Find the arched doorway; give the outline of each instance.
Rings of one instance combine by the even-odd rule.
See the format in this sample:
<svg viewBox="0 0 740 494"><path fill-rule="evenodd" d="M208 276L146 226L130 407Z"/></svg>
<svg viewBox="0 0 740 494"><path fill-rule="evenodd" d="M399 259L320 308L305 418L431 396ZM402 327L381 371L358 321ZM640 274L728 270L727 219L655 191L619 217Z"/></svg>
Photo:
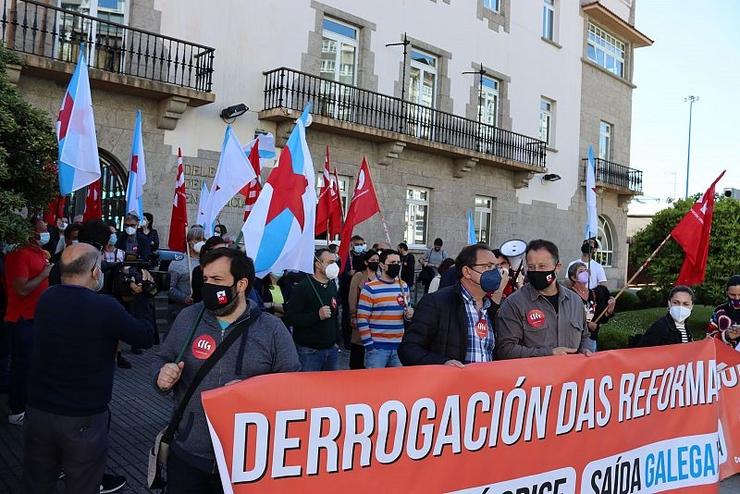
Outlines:
<svg viewBox="0 0 740 494"><path fill-rule="evenodd" d="M610 222L605 216L600 215L599 218L598 234L597 239L598 250L594 258L605 267L613 267L614 245L615 247L614 236Z"/></svg>
<svg viewBox="0 0 740 494"><path fill-rule="evenodd" d="M102 219L107 222L112 221L118 229L122 229L126 203L125 198L127 178L127 174L122 164L111 154L103 149L99 149L99 155L101 170L101 185ZM85 209L85 199L87 195L87 186L74 192L67 202L65 210L65 217L72 218L76 215L83 214Z"/></svg>

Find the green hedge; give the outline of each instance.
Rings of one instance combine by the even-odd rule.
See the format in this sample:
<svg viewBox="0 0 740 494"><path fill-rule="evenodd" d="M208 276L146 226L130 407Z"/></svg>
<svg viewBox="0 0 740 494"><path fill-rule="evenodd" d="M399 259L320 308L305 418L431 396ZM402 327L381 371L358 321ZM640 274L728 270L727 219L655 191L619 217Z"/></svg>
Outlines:
<svg viewBox="0 0 740 494"><path fill-rule="evenodd" d="M628 347L630 336L638 334L643 334L652 323L666 314L666 309L660 307L622 312L618 311L610 321L602 326L599 333L598 350L607 350L624 348ZM695 305L687 324L695 339L700 339L704 337L707 324L712 313L714 307Z"/></svg>

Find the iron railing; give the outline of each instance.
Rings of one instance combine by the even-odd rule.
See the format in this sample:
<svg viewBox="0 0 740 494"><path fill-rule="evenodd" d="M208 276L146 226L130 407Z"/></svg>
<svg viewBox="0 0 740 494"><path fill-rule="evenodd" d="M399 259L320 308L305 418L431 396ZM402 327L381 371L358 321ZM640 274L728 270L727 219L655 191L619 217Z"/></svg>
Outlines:
<svg viewBox="0 0 740 494"><path fill-rule="evenodd" d="M595 177L597 181L618 187L624 188L636 193L642 193L642 187L643 183L641 170L633 169L623 165L599 158L595 158L596 173ZM588 159L583 159L584 165L587 164Z"/></svg>
<svg viewBox="0 0 740 494"><path fill-rule="evenodd" d="M309 101L313 102L313 114L341 121L399 133L430 141L459 147L538 167L544 169L546 157L546 143L534 138L390 96L352 86L283 67L265 72L264 109L285 108L300 111Z"/></svg>
<svg viewBox="0 0 740 494"><path fill-rule="evenodd" d="M205 92L211 92L214 55L214 48L177 39L52 6L33 0L4 0L1 23L2 40L6 47L15 51L59 61L77 63L80 48L84 46L89 67L175 85Z"/></svg>

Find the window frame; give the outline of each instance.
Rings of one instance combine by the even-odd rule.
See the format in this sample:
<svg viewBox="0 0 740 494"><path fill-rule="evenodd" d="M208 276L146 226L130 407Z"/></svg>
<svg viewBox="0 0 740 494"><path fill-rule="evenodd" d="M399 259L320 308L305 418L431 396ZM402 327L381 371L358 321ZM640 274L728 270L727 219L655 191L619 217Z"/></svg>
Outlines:
<svg viewBox="0 0 740 494"><path fill-rule="evenodd" d="M408 185L406 187L405 203L406 205L404 217L404 242L408 243L410 249L425 249L429 238L429 219L431 188ZM424 218L422 239L421 243L415 242L416 236L416 225L417 221L414 217L413 230L410 229L410 210L411 206L424 207ZM419 199L409 198L409 191L425 192L427 199ZM411 230L411 236L409 235Z"/></svg>
<svg viewBox="0 0 740 494"><path fill-rule="evenodd" d="M613 267L614 257L614 233L608 220L605 216L599 215L598 218L598 227L597 244L598 250L595 256L595 260L600 263L603 267L608 268Z"/></svg>
<svg viewBox="0 0 740 494"><path fill-rule="evenodd" d="M613 125L600 119L599 126L599 141L598 158L608 161L612 161L613 137ZM602 142L605 142L606 146L602 146Z"/></svg>
<svg viewBox="0 0 740 494"><path fill-rule="evenodd" d="M436 108L439 80L439 67L440 57L431 53L425 51L412 45L409 55L410 64L408 88L411 94L411 70L415 69L419 71L419 84L417 101L409 101L415 104L426 107L422 102L422 91L424 84L424 74L427 73L433 74L434 78L434 84L432 90L431 104L428 108ZM419 54L434 61L434 65L425 65L413 58L414 51Z"/></svg>
<svg viewBox="0 0 740 494"><path fill-rule="evenodd" d="M343 82L352 86L357 86L357 74L359 65L360 41L360 28L358 27L333 17L325 15L322 21L322 30L321 53L332 53L332 51L324 51L324 44L327 39L335 42L337 47L334 52L334 65L332 70L333 76L331 80L341 82L340 77L342 77L342 66L347 64L342 64L341 56L342 52L342 45L352 46L354 50L353 71L351 83ZM355 35L354 39L332 30L328 29L325 24L327 21L347 28L354 31ZM328 78L329 71L322 70L325 62L331 61L320 57L320 66L319 73L322 78Z"/></svg>
<svg viewBox="0 0 740 494"><path fill-rule="evenodd" d="M541 95L540 101L539 116L539 138L546 143L547 147L550 148L554 147L554 123L555 101ZM545 121L547 122L546 126L547 134L543 139L543 125ZM548 105L547 109L543 108L544 104Z"/></svg>
<svg viewBox="0 0 740 494"><path fill-rule="evenodd" d="M482 0L482 4L484 8L496 13L500 13L500 0Z"/></svg>
<svg viewBox="0 0 740 494"><path fill-rule="evenodd" d="M481 116L481 123L494 126L494 127L498 126L500 106L501 96L501 87L502 81L494 77L488 76L483 76L482 79L484 82L483 86L480 90L480 96L478 100L478 111ZM488 96L492 96L494 101L494 107L493 122L488 122L486 118L486 105L484 105L484 101L488 101ZM495 87L493 88L485 84L486 80L493 82Z"/></svg>
<svg viewBox="0 0 740 494"><path fill-rule="evenodd" d="M605 70L620 78L624 78L626 73L627 43L621 40L593 22L589 22L587 32L587 51L586 55L587 59ZM614 62L613 68L609 68L607 61L609 56L613 58ZM601 53L603 61L598 61L599 53Z"/></svg>
<svg viewBox="0 0 740 494"><path fill-rule="evenodd" d="M493 214L494 198L489 196L475 195L474 200L474 225L476 237L479 242L484 241L490 246L491 241L491 230ZM483 218L487 216L485 223L486 238L482 239L483 223L484 223ZM479 202L488 202L488 205L479 205Z"/></svg>
<svg viewBox="0 0 740 494"><path fill-rule="evenodd" d="M542 28L541 37L550 41L554 41L555 37L555 7L554 0L543 0L543 7Z"/></svg>

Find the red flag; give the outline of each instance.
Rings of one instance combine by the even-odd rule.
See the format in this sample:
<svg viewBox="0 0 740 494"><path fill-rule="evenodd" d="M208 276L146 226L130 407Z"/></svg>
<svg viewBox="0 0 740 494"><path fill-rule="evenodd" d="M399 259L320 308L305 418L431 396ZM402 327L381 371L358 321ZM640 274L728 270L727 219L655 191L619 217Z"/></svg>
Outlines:
<svg viewBox="0 0 740 494"><path fill-rule="evenodd" d="M332 182L329 160L329 148L327 144L323 173L323 181L320 195L318 199L315 223L315 235L318 236L326 232L329 227L331 208ZM331 230L328 234L332 235Z"/></svg>
<svg viewBox="0 0 740 494"><path fill-rule="evenodd" d="M95 219L102 219L102 205L101 180L99 179L87 186L87 193L85 203L85 208L83 216L83 221L87 221Z"/></svg>
<svg viewBox="0 0 740 494"><path fill-rule="evenodd" d="M331 237L333 237L340 234L342 229L343 207L341 199L338 177L336 167L333 173L330 207L329 220L329 232Z"/></svg>
<svg viewBox="0 0 740 494"><path fill-rule="evenodd" d="M186 229L188 224L186 204L186 189L181 149L178 147L178 166L176 180L176 184L173 199L169 234L168 247L172 250L187 253L186 244Z"/></svg>
<svg viewBox="0 0 740 494"><path fill-rule="evenodd" d="M249 182L241 191L241 193L245 199L245 204L243 220L246 221L262 190L260 182L261 166L259 154L259 137L255 141L253 146L250 151L248 158L255 172L256 178Z"/></svg>
<svg viewBox="0 0 740 494"><path fill-rule="evenodd" d="M701 284L705 278L714 205L715 185L721 179L725 172L724 170L706 191L701 199L694 204L690 210L671 232L671 236L682 248L685 254L684 260L676 284L695 285Z"/></svg>
<svg viewBox="0 0 740 494"><path fill-rule="evenodd" d="M66 196L60 195L53 199L47 207L46 211L44 215L44 222L50 225L54 225L57 219L64 217L64 211L66 203Z"/></svg>
<svg viewBox="0 0 740 494"><path fill-rule="evenodd" d="M346 261L348 257L351 239L354 227L380 212L380 208L375 190L370 174L368 165L365 157L364 157L359 171L351 201L348 210L341 236L341 241L339 257L342 262L342 269L345 270L349 263Z"/></svg>

